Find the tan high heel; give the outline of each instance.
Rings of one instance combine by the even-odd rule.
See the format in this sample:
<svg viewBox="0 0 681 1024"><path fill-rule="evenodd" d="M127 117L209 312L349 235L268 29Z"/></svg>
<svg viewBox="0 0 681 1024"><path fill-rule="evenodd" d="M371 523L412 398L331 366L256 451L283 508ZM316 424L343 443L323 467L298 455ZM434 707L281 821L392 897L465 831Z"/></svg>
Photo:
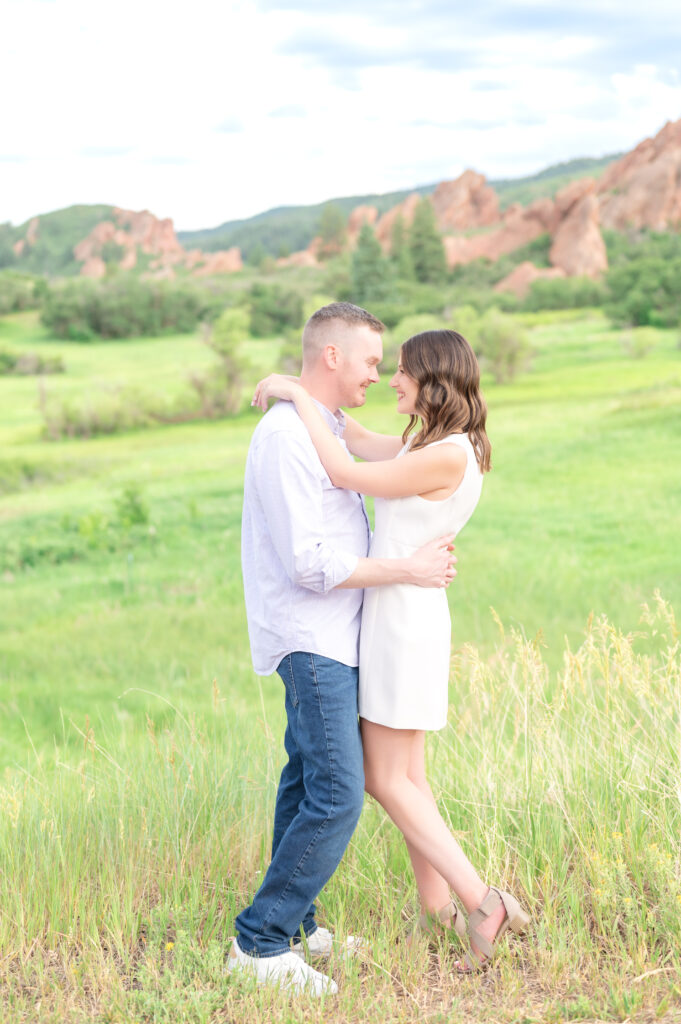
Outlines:
<svg viewBox="0 0 681 1024"><path fill-rule="evenodd" d="M439 911L434 913L427 912L420 915L418 922L418 930L424 933L434 935L441 930L438 926L448 921L452 922L451 926L457 935L462 938L466 935L466 926L463 916L452 900L448 904Z"/></svg>
<svg viewBox="0 0 681 1024"><path fill-rule="evenodd" d="M501 939L509 928L518 935L525 931L530 921L530 917L520 906L517 900L510 894L491 886L489 892L479 907L469 915L468 929L471 946L470 950L463 960L463 967L458 967L459 973L470 973L487 967L493 958ZM478 932L480 926L502 903L506 914L492 942Z"/></svg>

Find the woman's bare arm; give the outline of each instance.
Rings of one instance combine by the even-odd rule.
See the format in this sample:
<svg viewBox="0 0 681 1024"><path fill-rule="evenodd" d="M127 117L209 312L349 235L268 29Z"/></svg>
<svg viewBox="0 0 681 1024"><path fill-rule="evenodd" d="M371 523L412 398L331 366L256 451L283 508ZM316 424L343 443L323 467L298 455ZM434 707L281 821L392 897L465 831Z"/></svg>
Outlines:
<svg viewBox="0 0 681 1024"><path fill-rule="evenodd" d="M253 403L266 410L269 398L276 397L295 402L296 408L308 431L322 463L334 486L355 490L376 497L403 497L446 489L452 491L457 487L464 475L466 464L466 453L457 445L440 445L423 449L384 461L357 463L347 457L318 410L312 398L302 386L277 375L272 375L257 385Z"/></svg>
<svg viewBox="0 0 681 1024"><path fill-rule="evenodd" d="M400 436L389 435L371 431L351 416L345 412L346 427L344 435L344 439L351 453L359 458L369 462L393 459L404 446Z"/></svg>

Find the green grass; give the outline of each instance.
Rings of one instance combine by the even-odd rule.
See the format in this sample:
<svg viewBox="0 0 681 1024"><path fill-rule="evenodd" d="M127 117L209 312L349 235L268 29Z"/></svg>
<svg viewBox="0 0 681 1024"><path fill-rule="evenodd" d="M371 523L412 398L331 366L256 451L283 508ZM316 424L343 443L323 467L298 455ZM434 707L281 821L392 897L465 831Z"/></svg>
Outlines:
<svg viewBox="0 0 681 1024"><path fill-rule="evenodd" d="M456 979L448 946L407 948L403 939L417 907L403 846L379 809L370 800L341 869L322 895L322 922L371 938L374 962L333 966L342 994L322 1012L331 1021L522 1021L679 1019L679 771L681 692L678 631L671 612L681 598L679 477L681 357L674 332L654 331L654 347L643 360L627 357L621 338L600 316L525 317L536 352L531 372L504 388L485 381L494 464L478 511L457 542L460 572L449 594L455 624L450 726L428 742L434 787L453 828L486 878L507 883L533 910L531 937L511 943L484 981ZM266 863L274 788L283 753L281 693L277 678L259 681L250 668L238 553L243 465L256 413L222 423L197 423L87 441L52 443L42 440L35 379L0 378L0 859L0 1013L3 1020L161 1021L308 1020L309 1004L238 985L221 971L225 940ZM31 313L0 321L0 345L63 355L68 373L46 385L79 393L117 379L160 391L182 386L183 374L211 356L193 336L81 346L50 341ZM400 429L386 382L376 387L360 417L380 429ZM149 509L148 523L121 523L116 502L131 484ZM252 358L265 369L277 356L275 340L253 343ZM654 602L656 588L670 604Z"/></svg>

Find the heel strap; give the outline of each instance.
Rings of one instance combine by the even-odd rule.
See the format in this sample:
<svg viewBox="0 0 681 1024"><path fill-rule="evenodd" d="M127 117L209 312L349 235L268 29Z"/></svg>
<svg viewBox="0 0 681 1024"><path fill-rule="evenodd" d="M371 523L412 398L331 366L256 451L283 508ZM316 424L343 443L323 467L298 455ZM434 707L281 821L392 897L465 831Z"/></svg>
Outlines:
<svg viewBox="0 0 681 1024"><path fill-rule="evenodd" d="M459 937L464 937L466 933L466 926L462 916L452 900L447 905L435 913L429 912L421 914L419 918L419 928L423 931L427 932L432 930L432 925L437 922L444 923L451 920L453 929Z"/></svg>
<svg viewBox="0 0 681 1024"><path fill-rule="evenodd" d="M511 925L516 930L522 930L528 919L526 914L522 911L516 899L510 894L491 886L487 895L480 905L470 914L468 927L471 944L471 948L464 961L467 970L475 970L486 964L493 956L499 941ZM480 925L501 905L503 905L505 916L492 942L478 932Z"/></svg>

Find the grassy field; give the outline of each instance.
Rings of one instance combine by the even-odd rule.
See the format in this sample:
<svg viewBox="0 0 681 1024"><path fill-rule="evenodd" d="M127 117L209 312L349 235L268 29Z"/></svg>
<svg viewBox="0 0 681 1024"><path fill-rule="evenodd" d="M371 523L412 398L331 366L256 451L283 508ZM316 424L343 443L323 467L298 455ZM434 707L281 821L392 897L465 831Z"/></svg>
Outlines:
<svg viewBox="0 0 681 1024"><path fill-rule="evenodd" d="M527 318L535 351L532 371L503 388L485 381L494 463L479 510L458 541L459 575L450 593L454 627L450 726L430 744L436 790L456 832L490 880L507 883L533 910L531 936L513 943L482 981L455 978L449 946L408 948L404 940L417 905L402 846L380 810L369 801L346 859L322 897L322 922L372 939L371 961L333 965L342 994L323 1008L325 1020L525 1021L681 1019L679 967L681 690L678 632L671 609L680 607L681 447L681 357L675 332L651 332L652 350L641 360L627 354L630 342L598 315ZM35 378L0 378L0 847L0 1013L3 1020L308 1021L309 1003L249 989L224 977L221 960L234 917L266 865L272 802L283 751L281 695L277 679L258 680L250 669L238 556L243 463L256 415L250 411L229 422L184 425L86 441L51 443L42 439ZM180 337L89 345L57 343L47 338L31 313L0 321L0 346L62 355L68 372L46 381L50 393L96 396L119 382L166 394L182 388L189 370L207 366L212 356L196 338ZM379 429L400 430L390 390L384 381L371 392L362 419ZM276 359L276 341L252 343L252 359L265 370Z"/></svg>

